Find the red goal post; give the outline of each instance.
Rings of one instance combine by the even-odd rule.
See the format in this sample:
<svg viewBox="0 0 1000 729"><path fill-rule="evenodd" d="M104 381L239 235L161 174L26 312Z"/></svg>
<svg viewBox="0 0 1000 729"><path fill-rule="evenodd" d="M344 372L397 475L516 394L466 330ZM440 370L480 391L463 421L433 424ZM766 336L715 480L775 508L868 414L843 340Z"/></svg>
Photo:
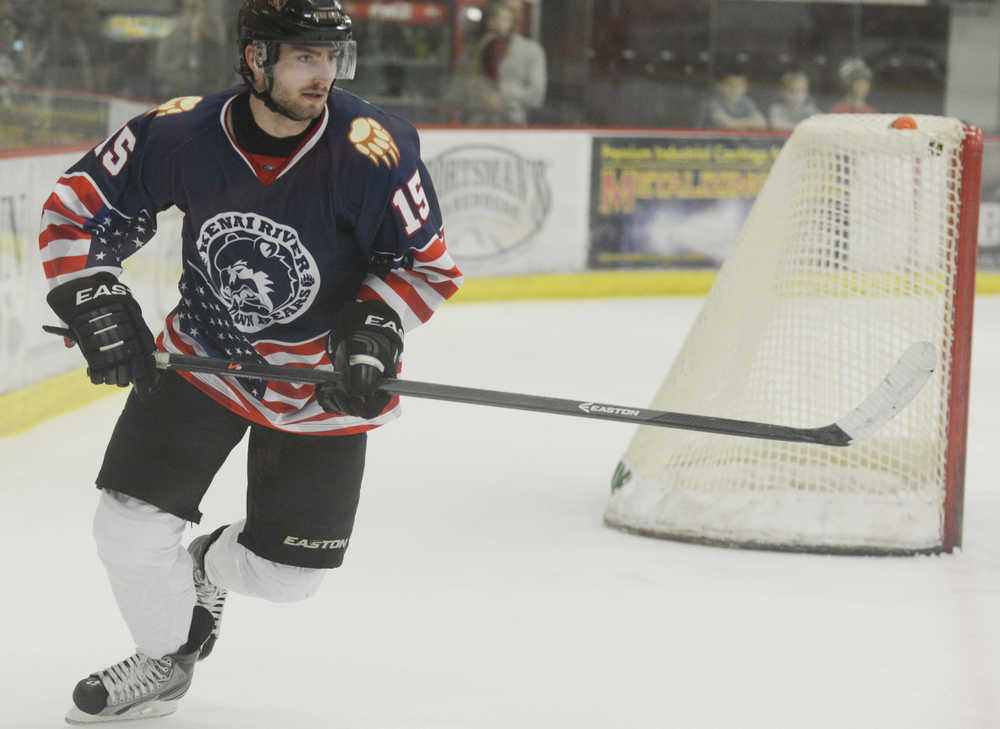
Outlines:
<svg viewBox="0 0 1000 729"><path fill-rule="evenodd" d="M958 192L957 205L959 248L954 296L954 332L951 351L952 379L950 388L946 485L941 550L948 552L961 546L964 504L964 488L971 361L971 349L976 267L978 248L978 231L983 147L983 132L977 127L964 125L965 134L958 162L961 182Z"/></svg>

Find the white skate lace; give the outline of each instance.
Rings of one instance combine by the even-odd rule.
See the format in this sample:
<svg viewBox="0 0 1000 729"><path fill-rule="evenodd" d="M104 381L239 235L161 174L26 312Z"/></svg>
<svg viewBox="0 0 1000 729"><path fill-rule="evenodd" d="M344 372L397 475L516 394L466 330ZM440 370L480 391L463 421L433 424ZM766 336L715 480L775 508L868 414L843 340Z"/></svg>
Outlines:
<svg viewBox="0 0 1000 729"><path fill-rule="evenodd" d="M214 621L212 633L217 637L220 631L221 618L227 594L226 590L215 585L208 580L205 571L196 566L194 570L194 585L198 604L210 611Z"/></svg>
<svg viewBox="0 0 1000 729"><path fill-rule="evenodd" d="M141 653L137 653L105 669L99 674L109 694L108 705L119 705L134 702L157 694L172 673L173 662L169 657L154 659Z"/></svg>

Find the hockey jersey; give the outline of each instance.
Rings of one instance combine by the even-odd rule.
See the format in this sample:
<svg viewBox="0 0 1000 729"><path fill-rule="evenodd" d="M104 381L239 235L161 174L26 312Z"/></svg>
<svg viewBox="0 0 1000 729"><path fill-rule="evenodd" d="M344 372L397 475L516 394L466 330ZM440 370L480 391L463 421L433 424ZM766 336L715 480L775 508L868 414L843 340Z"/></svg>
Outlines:
<svg viewBox="0 0 1000 729"><path fill-rule="evenodd" d="M174 99L128 122L64 173L44 205L39 243L45 274L50 287L103 271L119 276L122 262L155 234L157 214L175 204L183 213L180 301L167 317L156 345L163 351L331 370L323 344L340 307L349 300L381 299L399 314L405 332L423 322L461 286L462 276L445 247L441 215L430 177L420 159L418 134L408 123L341 89L333 89L322 117L277 174L259 176L234 135L230 110L235 99L249 91L245 86L209 96ZM316 403L313 386L183 373L190 382L229 409L257 423L292 432L326 435L356 433L378 426L398 415L398 397L372 420L326 413Z"/></svg>

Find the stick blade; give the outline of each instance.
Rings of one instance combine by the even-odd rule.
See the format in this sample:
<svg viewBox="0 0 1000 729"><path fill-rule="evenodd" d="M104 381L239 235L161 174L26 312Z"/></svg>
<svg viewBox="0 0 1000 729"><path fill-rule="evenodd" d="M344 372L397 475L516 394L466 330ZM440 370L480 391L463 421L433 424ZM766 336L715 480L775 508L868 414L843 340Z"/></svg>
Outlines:
<svg viewBox="0 0 1000 729"><path fill-rule="evenodd" d="M934 346L929 342L918 342L910 346L893 366L878 387L855 409L835 423L847 434L853 443L870 437L911 402L928 380L936 367L937 358Z"/></svg>

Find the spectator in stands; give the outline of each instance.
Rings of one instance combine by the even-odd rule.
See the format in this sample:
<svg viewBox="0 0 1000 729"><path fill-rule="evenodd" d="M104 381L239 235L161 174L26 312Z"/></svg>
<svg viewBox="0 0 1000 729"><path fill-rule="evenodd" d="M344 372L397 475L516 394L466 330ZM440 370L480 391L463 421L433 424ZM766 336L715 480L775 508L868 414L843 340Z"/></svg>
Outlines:
<svg viewBox="0 0 1000 729"><path fill-rule="evenodd" d="M15 9L9 0L3 0L0 4L0 105L9 105L11 101L11 94L15 86L23 80L24 60L24 52L25 46L16 17Z"/></svg>
<svg viewBox="0 0 1000 729"><path fill-rule="evenodd" d="M734 129L764 129L768 126L766 119L748 94L749 80L745 70L737 65L723 64L716 75L715 90L701 110L698 126L705 128Z"/></svg>
<svg viewBox="0 0 1000 729"><path fill-rule="evenodd" d="M494 0L486 6L484 14L484 32L479 41L471 46L469 52L463 55L450 97L459 106L462 123L473 125L523 125L527 123L529 110L539 108L544 101L547 83L546 57L543 48L535 41L522 36L515 31L515 18L519 12L509 0Z"/></svg>
<svg viewBox="0 0 1000 729"><path fill-rule="evenodd" d="M783 74L781 78L781 100L771 105L769 109L769 124L774 129L792 129L800 122L808 117L819 113L819 110L809 94L810 81L808 76L805 72L798 70L792 70Z"/></svg>
<svg viewBox="0 0 1000 729"><path fill-rule="evenodd" d="M181 0L176 23L171 33L159 42L154 55L151 72L153 76L153 94L160 99L196 94L205 87L222 87L235 84L237 79L230 60L230 48L227 24L223 18L222 11L214 0Z"/></svg>
<svg viewBox="0 0 1000 729"><path fill-rule="evenodd" d="M862 58L849 58L843 61L838 71L838 75L846 95L829 109L831 113L875 113L876 109L867 103L867 97L871 89L872 72Z"/></svg>
<svg viewBox="0 0 1000 729"><path fill-rule="evenodd" d="M507 52L501 62L498 72L502 94L509 109L510 124L527 124L530 111L540 108L544 104L547 88L547 61L545 52L540 43L521 34L519 30L524 14L524 0L502 0L501 4L507 7L510 13L510 26L506 29L507 45Z"/></svg>
<svg viewBox="0 0 1000 729"><path fill-rule="evenodd" d="M104 70L101 52L107 45L101 34L101 20L96 0L62 0L52 4L51 13L44 23L37 28L38 52L33 59L33 81L46 88L79 91L102 91L101 74Z"/></svg>

